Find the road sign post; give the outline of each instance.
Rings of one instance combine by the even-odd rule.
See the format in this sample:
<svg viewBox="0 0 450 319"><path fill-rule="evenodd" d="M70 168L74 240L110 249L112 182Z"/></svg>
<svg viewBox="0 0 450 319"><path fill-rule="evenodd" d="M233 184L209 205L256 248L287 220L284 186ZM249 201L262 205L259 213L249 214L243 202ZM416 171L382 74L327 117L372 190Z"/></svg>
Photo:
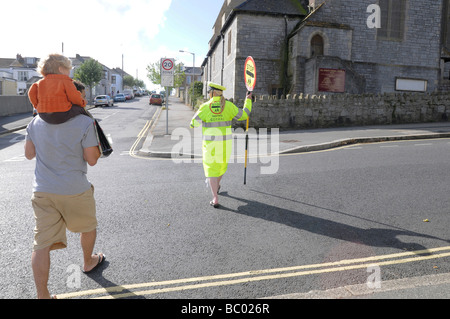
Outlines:
<svg viewBox="0 0 450 319"><path fill-rule="evenodd" d="M246 87L248 91L249 92L253 92L254 88L256 84L256 67L254 59L250 56L246 59L244 66L244 79ZM246 127L245 151L245 157L244 180L244 185L246 185L247 166L248 150L248 136L249 118L247 118Z"/></svg>
<svg viewBox="0 0 450 319"><path fill-rule="evenodd" d="M169 134L168 129L168 102L169 94L168 96L169 88L174 86L174 69L175 63L174 59L168 58L161 58L160 72L161 76L161 86L166 88L165 89L166 93L165 99L166 109L166 135L168 135Z"/></svg>

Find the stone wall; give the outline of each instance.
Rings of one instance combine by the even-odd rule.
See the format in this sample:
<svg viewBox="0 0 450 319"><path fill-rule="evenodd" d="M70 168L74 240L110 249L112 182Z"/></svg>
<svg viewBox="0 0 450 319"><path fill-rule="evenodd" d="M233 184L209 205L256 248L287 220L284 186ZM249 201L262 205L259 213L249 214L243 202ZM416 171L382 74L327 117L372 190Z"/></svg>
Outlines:
<svg viewBox="0 0 450 319"><path fill-rule="evenodd" d="M450 93L388 93L384 94L364 94L356 95L346 94L324 95L289 95L280 99L270 96L259 96L253 105L249 126L257 128L270 128L275 127L287 129L310 128L320 128L344 126L377 125L400 123L415 123L447 121L450 115ZM241 108L244 101L238 100L235 104ZM237 125L242 127L242 123Z"/></svg>
<svg viewBox="0 0 450 319"><path fill-rule="evenodd" d="M5 116L23 113L32 112L33 108L29 101L28 96L0 96L0 116Z"/></svg>
<svg viewBox="0 0 450 319"><path fill-rule="evenodd" d="M400 0L394 1L405 5L403 13L398 19L401 23L401 36L395 38L383 36L380 29L367 27L367 18L371 15L367 11L368 5L380 3L374 0L350 1L346 0L330 0L316 12L298 29L290 36L290 46L291 50L289 58L290 66L289 72L292 88L291 92L305 92L311 94L317 93L317 73L311 65L305 65L311 57L311 40L313 36L320 35L324 42L324 58L321 62L322 68L337 62L327 58L333 57L338 58L346 65L347 75L357 75L365 80L357 87L346 85L346 93L394 93L396 89L396 78L422 79L427 81L427 92L433 92L438 88L442 78L441 71L441 33L442 1ZM325 0L315 0L317 6ZM348 72L348 66L353 72Z"/></svg>

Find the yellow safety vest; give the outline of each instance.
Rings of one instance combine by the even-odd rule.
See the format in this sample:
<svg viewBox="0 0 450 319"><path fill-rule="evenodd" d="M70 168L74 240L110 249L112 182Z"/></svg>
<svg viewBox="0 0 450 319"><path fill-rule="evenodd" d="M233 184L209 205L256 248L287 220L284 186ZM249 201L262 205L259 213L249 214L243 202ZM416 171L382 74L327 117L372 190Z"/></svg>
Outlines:
<svg viewBox="0 0 450 319"><path fill-rule="evenodd" d="M203 163L206 177L214 177L223 175L226 171L229 157L231 153L232 143L232 132L231 127L233 118L239 121L247 120L252 108L252 103L251 99L246 99L243 110L239 108L231 102L226 101L225 107L221 110L220 97L214 97L207 102L201 105L199 109L191 120L191 127L197 127L202 125L203 145Z"/></svg>

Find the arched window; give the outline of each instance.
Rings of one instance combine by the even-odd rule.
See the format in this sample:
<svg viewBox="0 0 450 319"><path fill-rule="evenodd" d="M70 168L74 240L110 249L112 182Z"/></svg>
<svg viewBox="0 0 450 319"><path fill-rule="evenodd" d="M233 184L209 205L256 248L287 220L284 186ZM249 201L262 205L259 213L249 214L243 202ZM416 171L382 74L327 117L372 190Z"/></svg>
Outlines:
<svg viewBox="0 0 450 319"><path fill-rule="evenodd" d="M317 34L311 40L311 57L318 56L320 56L324 54L324 42L322 36L321 36Z"/></svg>

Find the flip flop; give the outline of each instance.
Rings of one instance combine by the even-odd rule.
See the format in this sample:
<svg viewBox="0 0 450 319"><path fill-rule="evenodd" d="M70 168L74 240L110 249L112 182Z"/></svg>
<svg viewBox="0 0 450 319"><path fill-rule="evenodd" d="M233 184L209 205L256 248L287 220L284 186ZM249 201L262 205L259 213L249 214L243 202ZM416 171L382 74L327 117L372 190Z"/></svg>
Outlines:
<svg viewBox="0 0 450 319"><path fill-rule="evenodd" d="M92 269L88 271L84 271L83 269L83 273L85 274L88 274L92 272L96 269L103 263L106 258L106 256L102 253L97 253L98 258L98 262Z"/></svg>
<svg viewBox="0 0 450 319"><path fill-rule="evenodd" d="M214 208L218 208L219 206L218 202L217 204L215 204L212 202L214 201L210 201L210 205L214 207Z"/></svg>

